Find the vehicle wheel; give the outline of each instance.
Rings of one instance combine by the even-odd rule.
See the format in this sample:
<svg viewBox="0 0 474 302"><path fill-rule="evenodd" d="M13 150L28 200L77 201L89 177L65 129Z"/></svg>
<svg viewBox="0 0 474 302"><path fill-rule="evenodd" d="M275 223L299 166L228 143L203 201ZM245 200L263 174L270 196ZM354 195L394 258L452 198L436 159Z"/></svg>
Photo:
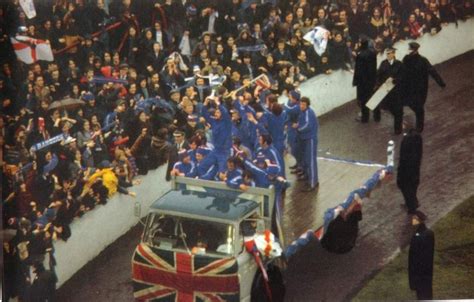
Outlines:
<svg viewBox="0 0 474 302"><path fill-rule="evenodd" d="M278 266L271 263L266 266L267 273L269 278L269 283L272 295L272 302L283 302L284 300L285 291L286 291L282 274ZM252 286L251 298L251 302L269 302L269 300L265 289L264 280L260 270L258 270L254 278Z"/></svg>

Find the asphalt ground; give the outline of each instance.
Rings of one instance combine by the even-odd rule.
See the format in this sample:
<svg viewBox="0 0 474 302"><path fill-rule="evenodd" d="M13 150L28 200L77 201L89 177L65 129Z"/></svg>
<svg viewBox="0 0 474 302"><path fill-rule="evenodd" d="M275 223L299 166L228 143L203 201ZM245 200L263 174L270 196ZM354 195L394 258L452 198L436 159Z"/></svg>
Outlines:
<svg viewBox="0 0 474 302"><path fill-rule="evenodd" d="M424 151L421 173L421 182L418 192L420 208L428 217L427 224L431 225L472 194L474 186L474 157L471 153L474 149L474 105L472 99L474 92L474 50L435 67L448 85L443 90L431 79L426 111L425 129L423 133ZM326 251L315 240L290 259L284 275L287 289L285 301L341 301L348 300L355 295L371 276L375 274L399 252L400 248L407 245L412 231L409 217L401 206L403 198L396 186L395 180L391 180L373 192L371 198L364 203L359 235L356 246L351 252L343 255L332 254ZM136 226L103 251L98 257L86 265L58 290L58 301L133 301L130 267L133 251L140 238L142 226ZM318 156L332 156L356 160L367 160L385 164L387 142L392 138L398 147L402 137L393 135L393 120L389 113L384 113L380 123L371 121L367 124L361 124L355 121L358 110L355 101L336 109L320 118L319 151ZM307 209L313 207L318 193L300 193L301 184L289 175L289 179L294 184L287 193L285 211L292 207L301 209L290 217L284 217L283 226L296 235L306 230L310 221L303 215ZM405 121L408 127L414 124L415 118L410 109L405 108ZM379 297L386 300L390 297Z"/></svg>

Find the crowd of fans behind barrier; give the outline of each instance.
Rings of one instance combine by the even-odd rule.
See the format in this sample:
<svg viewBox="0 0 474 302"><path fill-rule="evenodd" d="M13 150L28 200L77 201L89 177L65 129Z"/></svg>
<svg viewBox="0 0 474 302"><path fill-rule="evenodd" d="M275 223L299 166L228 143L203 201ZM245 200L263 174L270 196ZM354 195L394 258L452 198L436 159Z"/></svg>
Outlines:
<svg viewBox="0 0 474 302"><path fill-rule="evenodd" d="M399 40L415 39L424 34L435 34L442 30L444 24L471 17L472 11L471 0L411 1L270 1L227 0L215 1L183 1L113 0L107 5L102 1L35 1L37 17L28 20L17 1L0 4L0 50L1 54L0 95L2 110L0 125L3 156L2 164L3 228L19 229L10 252L26 263L42 258L52 247L52 239L67 240L71 234L69 226L72 221L98 205L107 203L108 198L117 192L134 196L130 188L140 182L139 176L166 163L175 130L183 131L187 140L193 137L198 129L205 135L209 127L199 113L205 98L211 94L209 75L219 76L227 90L231 91L248 84L250 80L263 73L271 80L273 94L282 95L298 87L302 81L319 74L328 74L337 69L351 70L361 36L369 37L373 46L379 53ZM54 53L54 62L41 61L28 65L17 60L9 39L18 34L49 41ZM325 53L318 55L311 43L302 38L316 26L324 27L331 33ZM52 102L67 98L82 100L84 105L55 106ZM61 134L65 137L61 141L39 149L31 147ZM187 118L196 115L197 119Z"/></svg>

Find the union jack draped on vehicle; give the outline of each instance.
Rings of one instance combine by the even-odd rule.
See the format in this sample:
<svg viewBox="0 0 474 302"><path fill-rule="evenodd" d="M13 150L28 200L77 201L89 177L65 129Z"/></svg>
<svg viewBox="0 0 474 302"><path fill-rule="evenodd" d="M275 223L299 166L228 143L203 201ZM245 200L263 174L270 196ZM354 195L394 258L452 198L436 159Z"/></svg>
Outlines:
<svg viewBox="0 0 474 302"><path fill-rule="evenodd" d="M140 243L135 250L132 262L132 273L135 301L172 301L176 302L209 301L215 302L228 301L239 301L239 289L238 266L236 258L232 257L226 258L209 257L209 255L204 256L158 249Z"/></svg>

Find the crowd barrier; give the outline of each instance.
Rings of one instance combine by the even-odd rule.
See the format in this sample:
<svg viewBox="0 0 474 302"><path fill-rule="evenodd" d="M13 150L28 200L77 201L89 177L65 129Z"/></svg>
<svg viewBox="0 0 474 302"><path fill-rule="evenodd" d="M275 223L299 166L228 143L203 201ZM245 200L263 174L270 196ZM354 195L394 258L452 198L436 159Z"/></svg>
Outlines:
<svg viewBox="0 0 474 302"><path fill-rule="evenodd" d="M137 219L134 215L135 201L140 201L142 209L142 215L145 215L150 204L170 189L170 184L165 181L166 166L162 166L143 177L141 185L135 186L130 189L138 194L136 199L120 194L114 195L105 206L98 206L93 210L71 224L72 235L67 242L59 241L54 243L56 261L57 261L56 271L58 278L58 286L60 286L70 278L81 268L95 257L104 249L137 223ZM356 94L355 88L352 87L352 72L339 70L329 75L321 75L310 79L301 85L302 95L308 96L312 101L312 107L316 112L318 116L326 113L354 99ZM428 34L417 40L421 44L420 53L427 57L432 64L437 64L474 49L474 18L464 21L460 21L458 27L453 24L446 25L439 34L432 36ZM395 44L397 50L397 58L402 59L408 52L408 41L402 41ZM384 59L384 55L380 55L378 59L379 63ZM286 102L286 97L281 97L280 102ZM449 87L449 79L445 79L448 85Z"/></svg>
<svg viewBox="0 0 474 302"><path fill-rule="evenodd" d="M56 271L58 278L58 286L60 286L76 273L77 271L94 258L103 250L131 228L137 224L138 218L134 215L135 207L135 202L139 202L142 208L141 215L145 216L151 204L165 193L171 189L170 183L165 181L166 169L166 164L155 170L151 171L145 176L141 177L141 184L128 188L137 194L136 198L117 193L109 199L106 205L102 206L96 206L92 211L88 212L80 218L75 219L70 225L72 234L67 242L61 241L54 242L55 256L57 262Z"/></svg>
<svg viewBox="0 0 474 302"><path fill-rule="evenodd" d="M318 116L322 115L356 98L356 89L352 85L353 73L348 71L338 70L329 75L319 75L308 80L300 85L301 94L310 98L311 102L311 106ZM459 21L457 28L455 24L450 24L442 27L442 31L438 34L434 35L426 34L416 40L421 45L419 52L424 56L433 64L437 64L474 49L474 17L465 21ZM396 56L400 61L408 52L408 43L414 40L398 41L394 46L397 50ZM379 65L385 58L385 54L380 54L377 59ZM282 103L287 101L287 96L281 96L278 101ZM445 80L449 87L449 79L445 79Z"/></svg>

